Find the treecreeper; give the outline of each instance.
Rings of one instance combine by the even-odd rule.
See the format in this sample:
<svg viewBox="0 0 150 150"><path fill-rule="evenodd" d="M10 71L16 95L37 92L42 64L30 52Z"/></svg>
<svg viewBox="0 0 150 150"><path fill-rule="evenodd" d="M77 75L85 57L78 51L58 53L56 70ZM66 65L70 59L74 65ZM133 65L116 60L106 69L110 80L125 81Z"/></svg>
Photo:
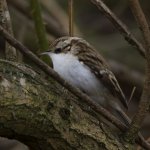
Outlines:
<svg viewBox="0 0 150 150"><path fill-rule="evenodd" d="M44 52L40 55L47 55L52 59L53 65L53 69L61 76L67 81L84 92L85 93L93 100L105 108L110 112L117 117L127 125L129 124L129 119L127 115L125 114L124 109L127 109L128 107L127 101L123 92L115 76L110 69L104 58L101 56L99 52L95 50L93 46L92 46L85 40L81 38L75 37L61 37L53 42L50 46L49 50L45 52Z"/></svg>

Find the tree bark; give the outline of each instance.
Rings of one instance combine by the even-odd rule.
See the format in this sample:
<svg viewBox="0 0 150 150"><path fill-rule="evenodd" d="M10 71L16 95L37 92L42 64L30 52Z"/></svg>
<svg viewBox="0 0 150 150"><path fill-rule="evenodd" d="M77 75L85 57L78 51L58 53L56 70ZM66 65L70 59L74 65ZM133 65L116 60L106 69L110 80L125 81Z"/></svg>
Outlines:
<svg viewBox="0 0 150 150"><path fill-rule="evenodd" d="M76 98L63 88L49 78L48 80L44 79L44 74L42 75L34 71L31 67L13 62L8 61L0 60L0 111L1 109L0 118L0 136L16 139L24 143L34 150L47 150L51 149L58 150L89 150L87 149L94 150L122 150L126 149L124 145L120 142L119 134L114 137L114 132L111 132L106 125L100 122L94 117L81 109L81 104L83 107L83 103L77 103Z"/></svg>
<svg viewBox="0 0 150 150"><path fill-rule="evenodd" d="M6 0L1 0L0 3L0 25L2 25L12 36L13 34L11 23L10 15L8 9ZM4 38L0 36L1 45L0 46L0 52L1 56L0 58L6 58L8 60L15 61L17 60L17 56L15 48L13 47L3 39Z"/></svg>

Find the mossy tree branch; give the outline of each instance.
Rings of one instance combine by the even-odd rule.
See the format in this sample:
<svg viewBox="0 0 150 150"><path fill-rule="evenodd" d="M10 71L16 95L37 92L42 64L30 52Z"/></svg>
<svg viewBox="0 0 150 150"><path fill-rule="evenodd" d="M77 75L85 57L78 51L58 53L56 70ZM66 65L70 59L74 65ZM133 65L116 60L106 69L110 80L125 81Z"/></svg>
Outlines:
<svg viewBox="0 0 150 150"><path fill-rule="evenodd" d="M100 122L95 118L91 115L82 110L79 106L86 106L86 104L81 101L80 102L72 95L66 91L58 84L49 77L50 82L44 79L38 74L33 70L29 67L24 65L8 61L0 60L0 111L1 109L0 118L0 136L16 139L22 142L27 145L30 149L35 150L58 150L62 149L67 150L101 150L99 149L108 150L126 150L125 146L121 142L119 137L113 136L113 132L110 131L106 125Z"/></svg>

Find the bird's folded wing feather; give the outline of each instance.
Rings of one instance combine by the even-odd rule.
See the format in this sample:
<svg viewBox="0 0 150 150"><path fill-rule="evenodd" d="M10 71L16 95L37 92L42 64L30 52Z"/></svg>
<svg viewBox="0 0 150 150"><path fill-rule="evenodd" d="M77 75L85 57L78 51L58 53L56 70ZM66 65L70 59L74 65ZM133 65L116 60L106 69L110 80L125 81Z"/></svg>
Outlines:
<svg viewBox="0 0 150 150"><path fill-rule="evenodd" d="M109 90L112 95L118 97L122 103L127 109L128 107L127 101L122 90L119 85L119 84L114 75L109 69L109 68L103 57L92 48L90 49L89 47L88 52L83 50L80 54L79 60L83 62L85 62L83 63L91 69L91 70L96 76L105 87Z"/></svg>

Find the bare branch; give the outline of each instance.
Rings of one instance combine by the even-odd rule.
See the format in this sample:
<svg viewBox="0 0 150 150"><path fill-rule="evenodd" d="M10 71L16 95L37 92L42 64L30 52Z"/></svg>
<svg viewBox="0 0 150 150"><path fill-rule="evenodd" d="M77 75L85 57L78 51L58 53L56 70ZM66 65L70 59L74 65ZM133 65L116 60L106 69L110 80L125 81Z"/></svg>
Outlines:
<svg viewBox="0 0 150 150"><path fill-rule="evenodd" d="M128 127L127 127L115 117L109 112L101 106L99 105L88 97L87 95L83 93L78 89L74 87L59 76L55 71L42 61L34 54L19 42L10 35L9 34L9 33L0 26L0 33L10 44L16 48L25 55L33 61L34 61L34 63L38 65L40 69L44 71L44 72L50 76L60 84L67 89L76 96L81 99L89 105L93 110L102 115L108 120L112 123L122 131L126 131ZM139 134L139 137L137 138L137 142L146 149L150 150L150 145L146 143L143 137Z"/></svg>
<svg viewBox="0 0 150 150"><path fill-rule="evenodd" d="M127 141L134 141L137 136L138 133L144 120L144 119L148 112L148 110L150 103L150 84L150 32L149 27L144 14L141 8L140 4L138 0L129 0L130 7L137 22L142 32L144 38L146 50L146 76L143 91L139 106L139 108L130 126L128 131L125 136Z"/></svg>
<svg viewBox="0 0 150 150"><path fill-rule="evenodd" d="M100 0L91 0L99 9L112 23L120 33L130 45L134 46L143 57L145 57L145 50L140 42L136 40L136 39L131 33L128 29L126 25L122 22L121 21L106 5Z"/></svg>
<svg viewBox="0 0 150 150"><path fill-rule="evenodd" d="M128 105L131 101L135 92L136 88L135 86L134 86L131 92L130 98L129 98L128 103Z"/></svg>

